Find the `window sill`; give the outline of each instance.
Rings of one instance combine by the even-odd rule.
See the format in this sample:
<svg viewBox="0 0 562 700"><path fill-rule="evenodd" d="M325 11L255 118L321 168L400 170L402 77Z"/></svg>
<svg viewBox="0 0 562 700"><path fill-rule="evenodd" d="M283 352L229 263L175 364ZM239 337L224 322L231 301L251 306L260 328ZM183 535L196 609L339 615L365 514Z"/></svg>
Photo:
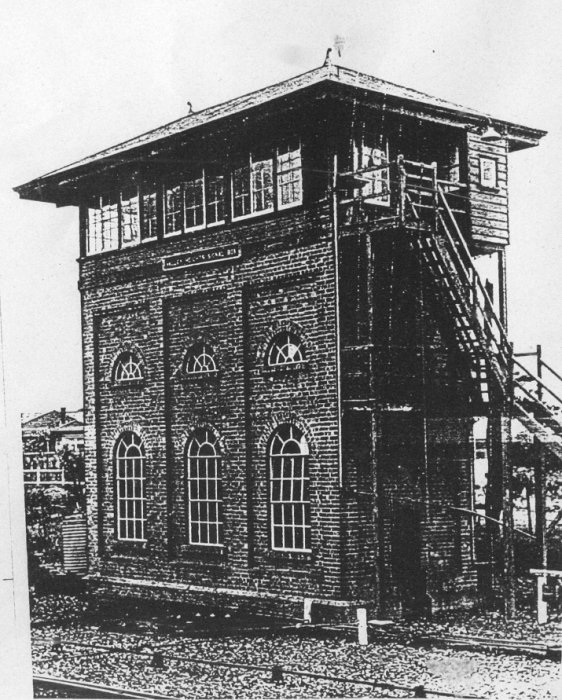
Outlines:
<svg viewBox="0 0 562 700"><path fill-rule="evenodd" d="M303 360L303 361L268 367L263 368L262 373L266 376L280 376L287 374L297 373L309 369L309 360Z"/></svg>
<svg viewBox="0 0 562 700"><path fill-rule="evenodd" d="M137 380L118 382L113 381L111 385L113 389L118 390L125 390L130 388L134 388L136 389L144 387L146 384L146 380L142 379L143 380Z"/></svg>
<svg viewBox="0 0 562 700"><path fill-rule="evenodd" d="M175 561L180 562L195 562L203 564L208 564L225 565L227 558L227 551L225 545L210 545L184 544L179 547Z"/></svg>
<svg viewBox="0 0 562 700"><path fill-rule="evenodd" d="M178 378L184 383L192 381L209 380L214 379L218 379L220 375L220 370L215 370L204 372L193 372L189 373L182 371Z"/></svg>
<svg viewBox="0 0 562 700"><path fill-rule="evenodd" d="M245 220L258 217L264 215L273 213L276 210L272 207L267 209L266 209L239 216L232 216L232 222L236 222Z"/></svg>

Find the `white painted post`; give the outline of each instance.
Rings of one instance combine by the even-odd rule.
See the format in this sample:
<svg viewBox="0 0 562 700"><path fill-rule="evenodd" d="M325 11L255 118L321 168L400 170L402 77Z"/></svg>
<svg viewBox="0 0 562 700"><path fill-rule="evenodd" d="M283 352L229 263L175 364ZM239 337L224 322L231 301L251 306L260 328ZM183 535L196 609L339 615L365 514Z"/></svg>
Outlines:
<svg viewBox="0 0 562 700"><path fill-rule="evenodd" d="M367 612L366 608L357 608L358 634L358 641L359 645L368 645L367 617Z"/></svg>
<svg viewBox="0 0 562 700"><path fill-rule="evenodd" d="M543 595L543 588L546 583L547 577L539 575L537 578L537 620L538 624L545 624L548 620L548 610L547 601L544 600Z"/></svg>
<svg viewBox="0 0 562 700"><path fill-rule="evenodd" d="M312 614L311 614L313 599L311 598L304 598L304 608L303 617L304 623L312 623Z"/></svg>

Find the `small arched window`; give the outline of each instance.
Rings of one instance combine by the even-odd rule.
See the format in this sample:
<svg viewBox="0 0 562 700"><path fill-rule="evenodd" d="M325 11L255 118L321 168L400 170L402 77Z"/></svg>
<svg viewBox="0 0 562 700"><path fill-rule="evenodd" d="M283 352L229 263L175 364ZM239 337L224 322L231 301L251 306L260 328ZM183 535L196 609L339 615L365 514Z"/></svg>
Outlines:
<svg viewBox="0 0 562 700"><path fill-rule="evenodd" d="M124 384L142 381L144 377L144 369L143 364L138 355L130 351L125 351L120 354L115 361L113 373L113 379L116 384Z"/></svg>
<svg viewBox="0 0 562 700"><path fill-rule="evenodd" d="M205 343L197 343L188 350L184 363L184 370L185 374L205 374L212 373L217 371L217 367L213 350L209 344Z"/></svg>
<svg viewBox="0 0 562 700"><path fill-rule="evenodd" d="M115 446L116 490L117 536L119 540L134 541L145 541L145 464L146 458L144 445L141 437L136 432L128 431L122 434L117 441Z"/></svg>
<svg viewBox="0 0 562 700"><path fill-rule="evenodd" d="M187 444L186 455L187 488L189 533L189 543L196 545L221 545L223 540L222 492L221 481L221 456L217 436L211 431L207 429L200 429L195 432Z"/></svg>
<svg viewBox="0 0 562 700"><path fill-rule="evenodd" d="M268 451L270 486L271 547L276 550L309 551L311 547L310 502L309 487L308 446L304 435L295 425L283 424L273 434L270 440Z"/></svg>
<svg viewBox="0 0 562 700"><path fill-rule="evenodd" d="M269 346L266 357L266 363L268 367L279 367L292 365L303 362L305 358L302 341L294 332L284 331L275 336L272 340Z"/></svg>

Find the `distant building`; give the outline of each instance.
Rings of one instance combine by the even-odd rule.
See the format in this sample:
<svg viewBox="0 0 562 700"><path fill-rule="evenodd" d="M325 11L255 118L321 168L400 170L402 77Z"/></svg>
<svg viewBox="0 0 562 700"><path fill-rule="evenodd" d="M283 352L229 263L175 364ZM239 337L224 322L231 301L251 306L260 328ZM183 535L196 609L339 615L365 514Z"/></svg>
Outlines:
<svg viewBox="0 0 562 700"><path fill-rule="evenodd" d="M63 486L75 483L76 475L65 470L60 458L62 451L66 449L80 456L84 454L84 433L83 410L68 413L64 407L60 409L41 414L22 414L23 470L25 486L46 486L59 485Z"/></svg>

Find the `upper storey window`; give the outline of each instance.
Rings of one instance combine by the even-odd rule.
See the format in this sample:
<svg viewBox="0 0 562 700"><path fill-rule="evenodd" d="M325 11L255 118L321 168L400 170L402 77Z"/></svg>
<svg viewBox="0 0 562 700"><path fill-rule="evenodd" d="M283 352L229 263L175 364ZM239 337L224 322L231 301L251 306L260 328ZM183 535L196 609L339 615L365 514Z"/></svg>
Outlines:
<svg viewBox="0 0 562 700"><path fill-rule="evenodd" d="M356 167L368 171L363 175L369 180L361 189L361 193L367 202L381 206L390 206L390 187L388 147L388 142L379 134L371 130L368 125L364 125L360 138L356 146L355 153Z"/></svg>
<svg viewBox="0 0 562 700"><path fill-rule="evenodd" d="M248 161L234 169L232 179L232 212L234 220L262 213L274 211L276 193L277 199L277 208L282 209L302 204L302 166L300 144L291 144L278 149L275 157L267 158L250 155Z"/></svg>
<svg viewBox="0 0 562 700"><path fill-rule="evenodd" d="M117 195L111 194L104 194L91 200L88 207L87 224L87 252L91 254L119 248L119 205Z"/></svg>
<svg viewBox="0 0 562 700"><path fill-rule="evenodd" d="M165 235L170 236L179 234L185 231L200 229L206 225L221 223L224 219L224 176L207 174L202 170L200 174L189 179L167 183L165 194Z"/></svg>
<svg viewBox="0 0 562 700"><path fill-rule="evenodd" d="M138 191L136 187L132 187L123 191L121 195L121 225L122 245L125 246L138 244L140 240L140 215Z"/></svg>
<svg viewBox="0 0 562 700"><path fill-rule="evenodd" d="M185 173L177 173L159 183L151 178L139 185L132 183L114 192L94 197L89 202L82 221L85 232L85 247L87 256L133 246L163 237L171 237L225 223L229 219L238 220L300 205L303 200L303 183L301 149L297 141L272 149L250 154L238 161L229 173L220 172L216 165Z"/></svg>
<svg viewBox="0 0 562 700"><path fill-rule="evenodd" d="M260 159L250 156L249 161L234 170L232 181L232 194L233 218L240 218L273 210L273 159Z"/></svg>
<svg viewBox="0 0 562 700"><path fill-rule="evenodd" d="M279 209L285 208L297 205L302 203L302 167L300 146L292 144L278 150L277 155L277 179L278 205Z"/></svg>

